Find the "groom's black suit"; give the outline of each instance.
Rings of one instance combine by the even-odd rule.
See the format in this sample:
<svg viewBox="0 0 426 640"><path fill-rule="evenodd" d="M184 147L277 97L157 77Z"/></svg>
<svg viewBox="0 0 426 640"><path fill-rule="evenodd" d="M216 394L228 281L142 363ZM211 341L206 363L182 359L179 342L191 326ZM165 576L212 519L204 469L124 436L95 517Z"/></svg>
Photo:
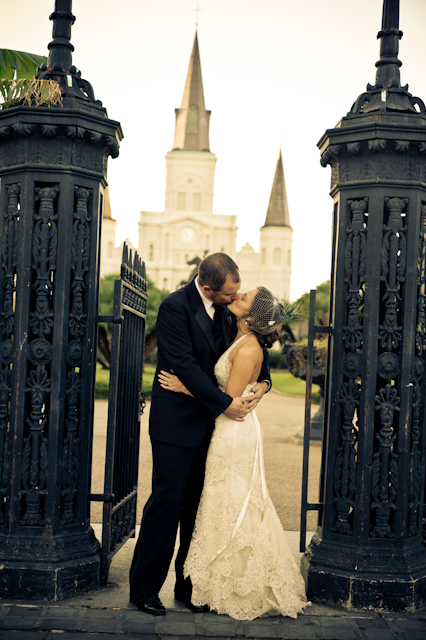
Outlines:
<svg viewBox="0 0 426 640"><path fill-rule="evenodd" d="M180 546L176 562L176 587L190 599L191 581L183 579L183 568L190 542L204 479L205 461L216 417L225 411L232 402L232 398L218 389L214 373L215 363L235 335L235 329L228 320L234 318L224 307L220 307L224 345L219 353L216 347L213 331L213 321L209 318L194 281L165 298L160 306L157 321L158 363L152 391L151 408L149 423L153 457L152 493L145 506L140 533L130 571L130 598L135 600L157 595L166 578L173 554L178 526L180 522ZM195 397L169 391L158 383L158 373L162 370L174 372ZM259 380L270 380L269 361L266 356Z"/></svg>

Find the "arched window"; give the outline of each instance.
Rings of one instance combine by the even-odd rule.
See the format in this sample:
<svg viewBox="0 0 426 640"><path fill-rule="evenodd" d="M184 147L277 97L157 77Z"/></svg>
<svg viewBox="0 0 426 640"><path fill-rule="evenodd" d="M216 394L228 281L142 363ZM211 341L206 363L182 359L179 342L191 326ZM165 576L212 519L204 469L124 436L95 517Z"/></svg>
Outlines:
<svg viewBox="0 0 426 640"><path fill-rule="evenodd" d="M165 290L167 290L168 286L168 280L167 278L163 278L163 287L161 287Z"/></svg>
<svg viewBox="0 0 426 640"><path fill-rule="evenodd" d="M279 265L281 264L281 249L279 248L275 248L274 250L273 263Z"/></svg>
<svg viewBox="0 0 426 640"><path fill-rule="evenodd" d="M192 134L198 134L198 109L197 105L193 104L189 106L189 111L187 123L187 133Z"/></svg>
<svg viewBox="0 0 426 640"><path fill-rule="evenodd" d="M148 260L152 262L154 259L154 246L155 245L151 244L149 246L149 256Z"/></svg>
<svg viewBox="0 0 426 640"><path fill-rule="evenodd" d="M114 257L113 256L113 243L111 240L109 243L108 241L107 256L110 258Z"/></svg>
<svg viewBox="0 0 426 640"><path fill-rule="evenodd" d="M177 210L180 211L185 211L186 209L186 193L181 191L177 193Z"/></svg>
<svg viewBox="0 0 426 640"><path fill-rule="evenodd" d="M264 247L261 252L261 264L264 265L266 264L266 250Z"/></svg>
<svg viewBox="0 0 426 640"><path fill-rule="evenodd" d="M201 193L199 192L194 192L192 197L193 207L192 206L193 211L201 211Z"/></svg>
<svg viewBox="0 0 426 640"><path fill-rule="evenodd" d="M287 262L288 266L291 266L291 250L289 249L287 253Z"/></svg>

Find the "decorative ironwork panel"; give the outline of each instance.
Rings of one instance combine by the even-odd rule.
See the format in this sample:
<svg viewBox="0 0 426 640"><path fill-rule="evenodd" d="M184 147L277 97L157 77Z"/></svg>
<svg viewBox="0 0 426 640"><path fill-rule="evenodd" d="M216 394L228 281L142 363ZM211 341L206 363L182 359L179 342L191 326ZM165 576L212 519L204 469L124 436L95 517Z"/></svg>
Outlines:
<svg viewBox="0 0 426 640"><path fill-rule="evenodd" d="M426 203L421 203L417 281L417 309L415 339L415 356L413 365L412 386L411 442L409 470L408 502L408 537L416 536L421 530L421 525L419 515L422 473L422 459L420 443L423 410L424 364L424 353L426 349L426 325L425 310L426 294L425 290L426 274Z"/></svg>
<svg viewBox="0 0 426 640"><path fill-rule="evenodd" d="M88 205L93 190L76 186L71 246L71 277L69 331L69 340L67 349L66 400L67 413L65 422L66 430L63 446L62 473L61 485L62 489L61 525L77 523L75 506L78 490L80 459L80 447L79 430L81 406L80 401L82 379L82 338L85 334L87 314L85 312L84 296L86 289L85 278L89 270L91 227L91 217Z"/></svg>
<svg viewBox="0 0 426 640"><path fill-rule="evenodd" d="M0 354L0 497L1 501L0 508L0 525L5 523L5 504L9 494L10 454L10 416L9 412L11 392L12 360L13 362L15 313L14 309L16 284L19 213L20 183L6 185L7 208L5 209L1 248L1 265L3 272L3 293L2 306L0 314L1 339Z"/></svg>
<svg viewBox="0 0 426 640"><path fill-rule="evenodd" d="M35 187L35 207L32 247L33 294L31 299L30 324L31 337L28 347L28 366L25 390L27 394L27 427L24 434L21 473L21 524L29 526L43 526L45 498L47 494L49 411L49 395L51 391L50 365L53 354L51 336L54 318L53 301L54 275L56 269L58 236L57 235L57 215L56 208L59 185Z"/></svg>
<svg viewBox="0 0 426 640"><path fill-rule="evenodd" d="M400 395L398 389L398 377L400 373L400 352L402 344L402 323L401 319L403 296L402 286L405 281L406 261L406 230L404 209L409 198L393 198L385 197L385 203L388 214L383 226L381 261L381 300L383 304L381 308L378 337L380 353L377 360L378 390L376 397L376 411L378 415L375 437L375 450L373 455L371 496L372 524L370 535L374 538L394 538L392 514L396 508L395 504L398 486L398 456L396 452L397 416L400 411ZM380 386L382 379L386 381L385 386Z"/></svg>
<svg viewBox="0 0 426 640"><path fill-rule="evenodd" d="M358 381L361 371L363 335L363 313L367 239L368 197L357 200L349 200L348 205L351 211L350 222L346 230L345 256L346 320L342 337L344 346L343 365L343 379L338 393L341 410L340 443L336 450L334 470L334 503L336 507L336 518L332 531L352 536L352 528L355 491L356 450L358 437L357 418L357 409L359 405L360 385Z"/></svg>

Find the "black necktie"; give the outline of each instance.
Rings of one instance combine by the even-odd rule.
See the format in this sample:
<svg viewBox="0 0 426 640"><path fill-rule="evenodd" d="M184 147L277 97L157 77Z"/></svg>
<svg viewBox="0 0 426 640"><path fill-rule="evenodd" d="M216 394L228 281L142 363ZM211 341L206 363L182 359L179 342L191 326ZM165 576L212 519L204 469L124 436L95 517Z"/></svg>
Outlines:
<svg viewBox="0 0 426 640"><path fill-rule="evenodd" d="M213 303L214 310L213 325L213 331L217 354L222 354L223 335L222 320L222 312L221 305Z"/></svg>

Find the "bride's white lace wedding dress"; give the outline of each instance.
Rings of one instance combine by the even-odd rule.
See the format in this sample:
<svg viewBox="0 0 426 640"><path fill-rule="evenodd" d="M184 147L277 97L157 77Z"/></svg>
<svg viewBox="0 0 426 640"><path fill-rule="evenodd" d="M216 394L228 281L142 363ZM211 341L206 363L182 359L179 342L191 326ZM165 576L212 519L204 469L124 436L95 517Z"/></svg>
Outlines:
<svg viewBox="0 0 426 640"><path fill-rule="evenodd" d="M286 616L295 617L307 605L304 582L287 543L283 529L267 490L264 468L262 431L256 414L253 410L243 422L233 421L222 414L217 419L207 458L205 482L190 548L184 569L185 576L190 575L193 584L192 603L199 605L208 604L212 610L243 620L251 620L271 610ZM246 336L242 336L228 348L215 365L215 373L220 389L224 391L230 374L228 358L230 351ZM249 396L254 383L246 387L243 396Z"/></svg>

